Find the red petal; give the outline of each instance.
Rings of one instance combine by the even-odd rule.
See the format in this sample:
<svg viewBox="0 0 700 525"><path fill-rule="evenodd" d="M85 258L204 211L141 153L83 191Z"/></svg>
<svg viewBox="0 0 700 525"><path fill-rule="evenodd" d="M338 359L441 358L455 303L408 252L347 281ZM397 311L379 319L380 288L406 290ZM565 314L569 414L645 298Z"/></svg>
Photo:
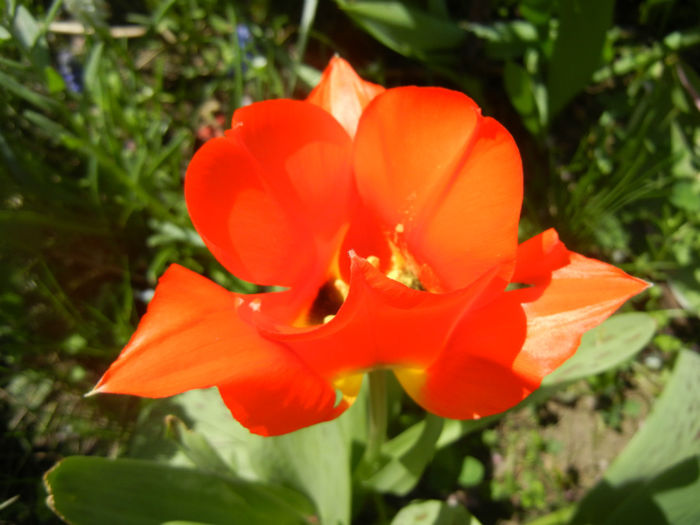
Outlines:
<svg viewBox="0 0 700 525"><path fill-rule="evenodd" d="M269 336L287 344L316 372L330 382L344 376L380 367L426 367L436 358L443 346L452 326L483 294L492 293L487 289L493 280L493 273L485 276L468 288L444 294L435 294L411 289L385 276L364 259L353 255L350 291L347 299L335 317L326 324L309 331L293 334L274 334Z"/></svg>
<svg viewBox="0 0 700 525"><path fill-rule="evenodd" d="M307 101L320 107L332 114L351 136L355 135L358 122L363 110L375 96L384 91L384 87L365 81L359 77L350 64L342 58L335 56L330 61L323 73L320 82L307 97Z"/></svg>
<svg viewBox="0 0 700 525"><path fill-rule="evenodd" d="M352 186L350 167L351 140L333 118L313 105L298 101L274 100L248 106L237 111L226 137L207 142L195 155L188 169L185 184L185 195L191 219L210 250L227 269L240 278L260 284L290 286L323 278L337 253L347 226Z"/></svg>
<svg viewBox="0 0 700 525"><path fill-rule="evenodd" d="M290 355L289 359L271 359L262 366L248 367L245 376L231 383L219 386L220 394L235 419L253 433L265 436L280 435L336 418L349 407L348 403L342 399L335 407L336 393L329 383L322 380L300 361Z"/></svg>
<svg viewBox="0 0 700 525"><path fill-rule="evenodd" d="M396 374L408 394L427 410L443 417L458 419L471 419L504 411L517 403L538 386L520 375L511 366L521 349L526 337L526 318L521 306L507 294L503 294L500 299L483 308L469 313L455 329L439 358L426 370L418 370L411 373L400 372Z"/></svg>
<svg viewBox="0 0 700 525"><path fill-rule="evenodd" d="M375 210L389 231L396 232L397 244L407 249L419 265L430 267L442 290L458 289L470 283L494 266L500 265L499 277L510 278L517 247L517 228L522 198L522 170L518 149L509 133L493 119L482 117L479 107L463 94L443 89L407 87L389 90L376 98L366 109L358 126L354 163L359 192L368 206Z"/></svg>
<svg viewBox="0 0 700 525"><path fill-rule="evenodd" d="M633 277L613 266L569 251L570 263L552 273L551 283L535 287L541 295L522 304L528 320L527 339L513 366L521 373L539 381L574 354L580 343L581 336L588 330L600 324L617 310L622 304L648 287L649 283ZM529 289L515 291L525 298Z"/></svg>
<svg viewBox="0 0 700 525"><path fill-rule="evenodd" d="M296 355L283 346L263 338L256 329L241 319L237 313L240 298L206 279L180 266L172 265L162 277L147 312L129 343L96 386L95 392L129 394L147 397L165 397L193 389L218 385L234 416L244 425L261 434L279 434L333 418L347 407L343 404L335 407L335 393L330 384L311 371Z"/></svg>
<svg viewBox="0 0 700 525"><path fill-rule="evenodd" d="M548 280L551 276L551 272L569 264L569 252L559 238L557 232L553 229L549 229L519 245L517 253L516 266L511 281L517 283L526 283L533 284L544 279Z"/></svg>
<svg viewBox="0 0 700 525"><path fill-rule="evenodd" d="M570 263L551 273L551 278L532 288L506 292L496 301L470 314L458 325L440 358L420 377L402 381L411 395L428 410L444 417L466 419L485 416L503 411L515 405L538 387L543 377L555 369L574 353L584 332L601 323L629 298L645 289L648 285L612 266L569 252ZM543 268L550 268L561 253L558 241L551 244L543 241L552 240L552 232L545 232L538 240L522 249L518 267L539 278L545 272L537 270L531 257L538 251L535 246L549 246L555 250L544 250Z"/></svg>

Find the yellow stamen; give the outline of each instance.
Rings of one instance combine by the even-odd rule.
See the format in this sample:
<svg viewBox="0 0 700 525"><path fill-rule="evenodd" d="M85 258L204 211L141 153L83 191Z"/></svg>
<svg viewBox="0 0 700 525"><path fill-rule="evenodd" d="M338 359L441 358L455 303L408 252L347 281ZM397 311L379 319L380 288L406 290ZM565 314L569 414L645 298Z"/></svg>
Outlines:
<svg viewBox="0 0 700 525"><path fill-rule="evenodd" d="M344 300L346 299L349 292L349 285L344 281L343 280L338 278L337 280L336 278L333 284L336 289L342 296Z"/></svg>

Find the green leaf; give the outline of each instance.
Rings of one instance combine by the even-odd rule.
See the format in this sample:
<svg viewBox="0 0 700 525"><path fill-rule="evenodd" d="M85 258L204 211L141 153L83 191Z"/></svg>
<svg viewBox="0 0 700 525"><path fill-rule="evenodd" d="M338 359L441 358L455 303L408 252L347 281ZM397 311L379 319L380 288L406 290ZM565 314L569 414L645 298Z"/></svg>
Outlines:
<svg viewBox="0 0 700 525"><path fill-rule="evenodd" d="M0 87L23 99L48 113L59 108L59 104L55 100L40 94L34 91L18 82L11 76L0 71Z"/></svg>
<svg viewBox="0 0 700 525"><path fill-rule="evenodd" d="M322 73L317 69L311 66L304 64L293 64L292 66L295 72L298 77L307 87L312 88L316 86L320 82Z"/></svg>
<svg viewBox="0 0 700 525"><path fill-rule="evenodd" d="M140 460L126 459L111 460L103 458L74 456L64 459L45 475L45 483L49 494L48 504L58 515L73 525L158 525L170 521L186 521L216 525L227 525L233 522L296 524L305 523L312 510L308 501L298 493L282 487L234 480L213 474Z"/></svg>
<svg viewBox="0 0 700 525"><path fill-rule="evenodd" d="M471 433L483 429L500 418L508 412L489 416L473 420L446 420L444 425L443 430L437 443L437 448L441 449L457 441L463 437Z"/></svg>
<svg viewBox="0 0 700 525"><path fill-rule="evenodd" d="M23 5L19 5L15 13L14 22L14 29L20 44L27 50L31 50L34 46L41 35L40 26L28 10Z"/></svg>
<svg viewBox="0 0 700 525"><path fill-rule="evenodd" d="M458 481L464 487L472 487L480 484L483 479L485 470L483 465L476 457L468 456L464 458Z"/></svg>
<svg viewBox="0 0 700 525"><path fill-rule="evenodd" d="M540 517L532 521L527 522L527 525L566 525L575 512L577 507L574 505L570 505Z"/></svg>
<svg viewBox="0 0 700 525"><path fill-rule="evenodd" d="M542 26L547 26L551 19L551 13L555 0L521 0L518 7L521 16L534 24Z"/></svg>
<svg viewBox="0 0 700 525"><path fill-rule="evenodd" d="M560 4L559 27L549 68L548 88L549 100L549 114L551 119L581 90L585 87L600 64L607 31L611 26L615 0L562 0Z"/></svg>
<svg viewBox="0 0 700 525"><path fill-rule="evenodd" d="M436 449L436 443L441 433L444 420L440 417L428 414L421 427L411 427L410 429L384 444L382 448L383 463L379 469L363 481L364 485L376 491L390 493L401 496L406 494L414 488L420 479L425 469L433 457ZM415 428L421 431L411 430Z"/></svg>
<svg viewBox="0 0 700 525"><path fill-rule="evenodd" d="M47 66L44 71L44 74L47 87L50 93L56 93L64 91L66 87L65 82L61 76L53 67Z"/></svg>
<svg viewBox="0 0 700 525"><path fill-rule="evenodd" d="M457 505L451 505L441 501L435 500L425 500L411 503L400 510L393 520L391 521L391 525L480 525L480 522L469 513L464 507Z"/></svg>
<svg viewBox="0 0 700 525"><path fill-rule="evenodd" d="M344 420L353 416L350 409L341 417L329 422L312 426L287 435L272 437L263 437L252 434L235 421L221 399L216 389L191 391L169 399L170 404L179 407L182 419L191 424L192 429L202 435L241 478L278 483L293 488L305 494L315 503L321 522L334 525L349 523L351 490L350 477L350 445Z"/></svg>
<svg viewBox="0 0 700 525"><path fill-rule="evenodd" d="M683 351L678 358L671 378L644 425L605 473L602 481L591 490L582 501L571 525L591 523L672 523L697 523L699 512L697 501L699 471L697 457L700 453L700 380L700 355L690 351ZM639 519L638 508L648 509L644 517Z"/></svg>
<svg viewBox="0 0 700 525"><path fill-rule="evenodd" d="M540 134L543 128L543 124L546 119L539 110L536 98L536 82L528 72L521 65L510 61L506 63L504 70L504 79L505 87L511 102L521 116L523 123L530 132L536 135Z"/></svg>
<svg viewBox="0 0 700 525"><path fill-rule="evenodd" d="M615 367L629 359L646 346L653 336L656 328L655 320L647 314L635 312L615 315L599 326L589 331L583 336L581 344L575 354L559 368L543 379L542 386L547 387L558 385L590 376Z"/></svg>
<svg viewBox="0 0 700 525"><path fill-rule="evenodd" d="M405 56L426 60L438 57L437 53L457 47L465 37L465 32L450 20L434 16L427 12L398 1L382 1L370 0L351 2L344 0L335 0L340 8L367 32L389 48Z"/></svg>
<svg viewBox="0 0 700 525"><path fill-rule="evenodd" d="M43 28L23 5L19 5L16 11L13 26L14 32L17 37L20 44L31 57L34 66L39 70L43 70L49 65L49 57L48 46L44 34Z"/></svg>
<svg viewBox="0 0 700 525"><path fill-rule="evenodd" d="M636 490L605 520L604 525L634 525L642 523L667 523L675 525L697 525L700 521L700 503L697 498L700 493L700 456L695 456L682 461L666 470Z"/></svg>
<svg viewBox="0 0 700 525"><path fill-rule="evenodd" d="M227 475L231 475L233 472L230 465L226 464L221 457L204 436L192 430L188 429L184 422L175 416L171 415L166 418L166 424L168 432L176 442L182 451L192 462L196 466L202 470Z"/></svg>
<svg viewBox="0 0 700 525"><path fill-rule="evenodd" d="M101 62L104 49L104 43L100 40L92 49L86 61L85 67L83 72L85 89L93 98L99 105L104 105L104 101L102 101L102 91L100 74L101 72Z"/></svg>
<svg viewBox="0 0 700 525"><path fill-rule="evenodd" d="M700 316L700 269L692 267L683 267L671 273L669 280L670 288L674 296L683 308Z"/></svg>
<svg viewBox="0 0 700 525"><path fill-rule="evenodd" d="M479 38L485 41L485 50L487 57L495 59L511 59L522 56L527 48L536 46L540 43L541 37L536 27L529 22L522 20L496 22L487 25L474 22L465 22L464 28Z"/></svg>
<svg viewBox="0 0 700 525"><path fill-rule="evenodd" d="M689 181L683 180L675 183L671 189L670 202L679 208L692 213L696 213L700 212L700 180Z"/></svg>

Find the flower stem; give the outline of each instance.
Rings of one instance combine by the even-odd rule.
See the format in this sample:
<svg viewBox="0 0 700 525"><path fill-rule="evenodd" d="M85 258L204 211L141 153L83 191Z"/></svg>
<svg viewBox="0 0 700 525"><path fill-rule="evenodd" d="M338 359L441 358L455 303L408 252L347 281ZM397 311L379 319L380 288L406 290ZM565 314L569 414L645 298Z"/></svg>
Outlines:
<svg viewBox="0 0 700 525"><path fill-rule="evenodd" d="M365 453L365 460L367 464L372 465L379 459L382 446L386 438L388 418L387 417L387 379L385 370L377 370L369 372L369 421L367 447Z"/></svg>

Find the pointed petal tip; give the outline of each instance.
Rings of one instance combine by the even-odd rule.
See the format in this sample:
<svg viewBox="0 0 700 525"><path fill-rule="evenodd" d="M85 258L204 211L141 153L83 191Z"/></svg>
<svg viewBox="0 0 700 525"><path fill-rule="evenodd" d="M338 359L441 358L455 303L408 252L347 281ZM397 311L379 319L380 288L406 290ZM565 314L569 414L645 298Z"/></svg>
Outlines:
<svg viewBox="0 0 700 525"><path fill-rule="evenodd" d="M99 383L88 392L84 394L83 393L83 398L87 398L92 397L98 394L103 393L104 390L102 385Z"/></svg>
<svg viewBox="0 0 700 525"><path fill-rule="evenodd" d="M655 286L654 282L649 281L633 276L626 274L636 285L636 289L630 296L630 298L643 292Z"/></svg>

